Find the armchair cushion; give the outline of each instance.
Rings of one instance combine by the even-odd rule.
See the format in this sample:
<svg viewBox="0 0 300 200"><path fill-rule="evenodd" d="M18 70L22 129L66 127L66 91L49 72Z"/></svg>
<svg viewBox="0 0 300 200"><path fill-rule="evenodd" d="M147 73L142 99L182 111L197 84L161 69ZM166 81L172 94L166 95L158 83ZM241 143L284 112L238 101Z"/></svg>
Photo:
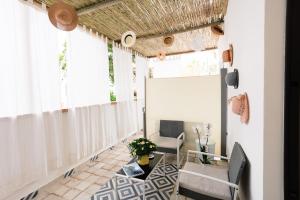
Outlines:
<svg viewBox="0 0 300 200"><path fill-rule="evenodd" d="M159 148L173 149L177 149L177 139L175 138L164 137L158 136L154 136L152 140L153 140L153 141L158 147ZM181 138L179 141L179 147L181 147L183 143L183 141Z"/></svg>
<svg viewBox="0 0 300 200"><path fill-rule="evenodd" d="M185 173L181 173L179 179L179 187L187 189L194 192L203 194L218 199L231 200L232 198L229 187L228 185L211 180L206 178L193 175ZM197 173L203 174L217 178L227 181L228 181L228 169L225 167L219 167L211 165L204 165L190 162L186 162L186 163L183 168L183 170L190 171Z"/></svg>
<svg viewBox="0 0 300 200"><path fill-rule="evenodd" d="M159 133L160 131L160 136L164 137L168 137L177 138L183 131L184 133L184 122L182 121L178 121L164 120L160 120L160 128Z"/></svg>

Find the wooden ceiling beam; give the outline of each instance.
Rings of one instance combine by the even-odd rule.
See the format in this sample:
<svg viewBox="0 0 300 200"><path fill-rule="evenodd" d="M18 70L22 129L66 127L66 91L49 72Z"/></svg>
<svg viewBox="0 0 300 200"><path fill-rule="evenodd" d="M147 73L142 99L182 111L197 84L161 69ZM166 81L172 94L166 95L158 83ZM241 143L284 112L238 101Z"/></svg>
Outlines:
<svg viewBox="0 0 300 200"><path fill-rule="evenodd" d="M100 9L104 9L111 6L118 4L122 2L122 0L104 0L106 1L97 2L99 3L94 3L90 5L77 9L77 13L79 16L83 15L96 11Z"/></svg>

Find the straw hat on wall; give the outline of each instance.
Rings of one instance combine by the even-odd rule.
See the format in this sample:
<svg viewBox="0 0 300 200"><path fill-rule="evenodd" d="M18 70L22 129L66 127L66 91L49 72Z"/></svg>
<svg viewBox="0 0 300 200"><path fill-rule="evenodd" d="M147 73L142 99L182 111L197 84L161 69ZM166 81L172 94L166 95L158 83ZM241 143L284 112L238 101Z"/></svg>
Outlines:
<svg viewBox="0 0 300 200"><path fill-rule="evenodd" d="M78 18L75 8L67 4L60 0L59 0L48 8L48 15L51 22L55 27L61 30L66 31L71 31L75 29L78 23Z"/></svg>

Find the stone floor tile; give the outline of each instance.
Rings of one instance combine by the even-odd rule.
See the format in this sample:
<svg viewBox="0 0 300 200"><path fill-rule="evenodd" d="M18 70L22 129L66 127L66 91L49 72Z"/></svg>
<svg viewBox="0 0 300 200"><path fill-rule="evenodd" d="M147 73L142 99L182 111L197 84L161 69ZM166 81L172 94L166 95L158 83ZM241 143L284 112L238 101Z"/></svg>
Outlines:
<svg viewBox="0 0 300 200"><path fill-rule="evenodd" d="M96 183L100 185L104 185L110 178L103 176L101 177L99 177L96 181Z"/></svg>
<svg viewBox="0 0 300 200"><path fill-rule="evenodd" d="M105 159L109 159L108 160L116 158L115 157L115 155L110 154L106 156Z"/></svg>
<svg viewBox="0 0 300 200"><path fill-rule="evenodd" d="M64 198L68 200L71 200L75 198L75 197L79 195L80 192L81 194L81 191L76 189L72 189L68 191L68 192L63 195L63 199Z"/></svg>
<svg viewBox="0 0 300 200"><path fill-rule="evenodd" d="M106 162L108 164L114 165L118 163L120 161L115 159L111 159Z"/></svg>
<svg viewBox="0 0 300 200"><path fill-rule="evenodd" d="M46 197L50 195L51 194L42 189L41 188L38 192L38 194L35 199L36 200L42 200L46 198Z"/></svg>
<svg viewBox="0 0 300 200"><path fill-rule="evenodd" d="M97 184L93 184L91 185L84 191L92 195L97 192L100 188L100 187L102 187Z"/></svg>
<svg viewBox="0 0 300 200"><path fill-rule="evenodd" d="M71 187L69 188L74 188L76 186L80 183L80 180L73 178L68 182L67 181L66 186Z"/></svg>
<svg viewBox="0 0 300 200"><path fill-rule="evenodd" d="M99 169L103 167L105 163L101 162L99 162L93 167Z"/></svg>
<svg viewBox="0 0 300 200"><path fill-rule="evenodd" d="M92 195L86 192L83 192L79 194L74 200L89 200L90 199Z"/></svg>
<svg viewBox="0 0 300 200"><path fill-rule="evenodd" d="M80 183L73 188L75 188L82 191L86 189L90 184L91 186L91 183L84 181L80 181Z"/></svg>
<svg viewBox="0 0 300 200"><path fill-rule="evenodd" d="M115 166L110 170L114 172L115 172L119 171L122 167L122 166L117 165Z"/></svg>
<svg viewBox="0 0 300 200"><path fill-rule="evenodd" d="M116 165L112 164L105 163L103 167L100 169L108 170L110 170Z"/></svg>
<svg viewBox="0 0 300 200"><path fill-rule="evenodd" d="M85 179L85 181L90 183L94 183L98 180L99 176L95 175L93 175L89 176L89 177Z"/></svg>
<svg viewBox="0 0 300 200"><path fill-rule="evenodd" d="M83 180L89 177L91 174L87 172L83 171L84 172L79 173L75 178L82 180Z"/></svg>
<svg viewBox="0 0 300 200"><path fill-rule="evenodd" d="M67 200L63 198L53 194L51 194L44 199L45 200Z"/></svg>
<svg viewBox="0 0 300 200"><path fill-rule="evenodd" d="M99 169L95 167L96 165L92 167L90 167L85 171L92 174L96 174L94 173Z"/></svg>
<svg viewBox="0 0 300 200"><path fill-rule="evenodd" d="M55 194L59 196L63 196L70 188L63 185L59 185L58 189L53 192Z"/></svg>
<svg viewBox="0 0 300 200"><path fill-rule="evenodd" d="M47 185L47 187L43 187L43 190L49 193L53 193L61 187L59 186L62 186L62 184L60 184L60 183L56 181L57 182L53 182Z"/></svg>
<svg viewBox="0 0 300 200"><path fill-rule="evenodd" d="M100 168L102 169L97 169L97 171L95 171L95 174L99 176L103 176L107 174L110 174L111 172L107 170ZM106 176L109 177L111 176Z"/></svg>

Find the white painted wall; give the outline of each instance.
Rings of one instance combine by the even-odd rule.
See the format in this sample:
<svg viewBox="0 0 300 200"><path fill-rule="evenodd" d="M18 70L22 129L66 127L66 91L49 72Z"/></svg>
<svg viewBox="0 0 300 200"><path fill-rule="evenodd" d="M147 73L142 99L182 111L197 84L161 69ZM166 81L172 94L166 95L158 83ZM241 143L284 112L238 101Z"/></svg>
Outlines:
<svg viewBox="0 0 300 200"><path fill-rule="evenodd" d="M240 199L269 200L279 200L283 199L283 98L284 40L285 2L280 0L246 0L242 1L236 0L230 0L228 6L227 14L225 18L225 36L220 40L219 45L221 51L231 42L234 47L234 67L238 69L240 74L240 85L238 89L229 88L228 93L229 97L247 91L250 105L250 120L248 125L241 124L238 116L228 111L228 144L227 151L230 152L235 141L239 142L242 146L249 160L249 164L245 171L241 184Z"/></svg>
<svg viewBox="0 0 300 200"><path fill-rule="evenodd" d="M214 76L204 76L194 77L172 78L148 79L146 84L147 88L146 91L147 121L147 134L149 135L157 131L158 125L160 119L173 120L182 120L186 122L205 122L211 123L212 127L211 131L212 135L212 139L216 141L216 153L220 154L221 122L221 90L220 75Z"/></svg>

